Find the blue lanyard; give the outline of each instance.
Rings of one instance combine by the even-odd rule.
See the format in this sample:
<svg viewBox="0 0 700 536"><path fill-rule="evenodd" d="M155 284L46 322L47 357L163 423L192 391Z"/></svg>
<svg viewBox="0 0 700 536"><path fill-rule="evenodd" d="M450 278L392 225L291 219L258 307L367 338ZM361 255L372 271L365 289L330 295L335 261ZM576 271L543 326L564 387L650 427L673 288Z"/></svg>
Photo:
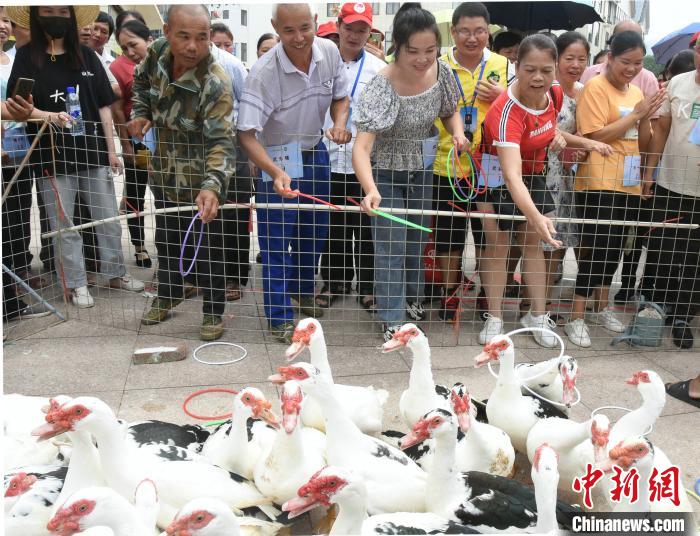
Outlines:
<svg viewBox="0 0 700 536"><path fill-rule="evenodd" d="M477 95L477 85L481 80L483 76L485 69L485 64L486 62L484 57L482 54L481 68L477 83L475 86L470 107L474 106ZM453 74L457 83L458 88L462 97L463 102L466 107L466 99L463 88L456 70L452 69Z"/></svg>
<svg viewBox="0 0 700 536"><path fill-rule="evenodd" d="M362 53L362 57L360 61L360 64L356 78L353 85L351 93L351 99L353 98L361 75L365 59L365 52L363 49Z"/></svg>

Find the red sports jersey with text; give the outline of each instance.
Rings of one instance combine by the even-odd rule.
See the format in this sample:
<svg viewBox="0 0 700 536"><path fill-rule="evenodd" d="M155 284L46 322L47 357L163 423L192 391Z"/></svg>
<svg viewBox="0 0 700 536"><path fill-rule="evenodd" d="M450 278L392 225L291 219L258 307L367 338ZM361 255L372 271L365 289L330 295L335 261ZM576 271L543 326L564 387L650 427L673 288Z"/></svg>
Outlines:
<svg viewBox="0 0 700 536"><path fill-rule="evenodd" d="M497 146L506 147L519 147L523 164L522 171L523 175L531 175L541 173L544 168L546 157L546 149L554 137L557 123L557 116L563 100L563 91L556 82L547 94L550 102L545 110L534 110L526 107L513 96L510 88L499 96L494 102L486 115L484 122L483 152L497 155Z"/></svg>

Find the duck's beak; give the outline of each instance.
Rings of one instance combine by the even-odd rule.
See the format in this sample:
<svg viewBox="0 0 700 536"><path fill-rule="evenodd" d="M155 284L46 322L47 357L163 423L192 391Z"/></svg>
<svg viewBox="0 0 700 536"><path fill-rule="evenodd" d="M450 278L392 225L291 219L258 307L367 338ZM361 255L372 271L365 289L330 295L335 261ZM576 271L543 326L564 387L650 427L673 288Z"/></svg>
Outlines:
<svg viewBox="0 0 700 536"><path fill-rule="evenodd" d="M477 355L474 359L475 363L475 368L478 368L484 365L490 361L494 359L491 354L484 351L481 352L481 353Z"/></svg>
<svg viewBox="0 0 700 536"><path fill-rule="evenodd" d="M286 380L282 374L277 373L277 374L270 375L267 380L271 382L274 384L280 385L284 384Z"/></svg>
<svg viewBox="0 0 700 536"><path fill-rule="evenodd" d="M411 431L399 440L399 449L404 450L420 443L427 438L421 435L420 435L413 431Z"/></svg>
<svg viewBox="0 0 700 536"><path fill-rule="evenodd" d="M289 500L282 505L282 510L289 513L288 518L290 519L295 518L313 509L321 504L319 500L315 499L312 495L308 497L296 497Z"/></svg>
<svg viewBox="0 0 700 536"><path fill-rule="evenodd" d="M393 338L386 342L382 346L382 353L388 353L399 349L405 346L403 340L399 338Z"/></svg>
<svg viewBox="0 0 700 536"><path fill-rule="evenodd" d="M44 441L61 434L70 430L66 425L62 425L60 421L56 421L56 422L44 424L32 430L31 435L39 437L37 441Z"/></svg>
<svg viewBox="0 0 700 536"><path fill-rule="evenodd" d="M288 362L292 361L302 353L306 346L302 342L296 341L289 346L285 352L285 357Z"/></svg>

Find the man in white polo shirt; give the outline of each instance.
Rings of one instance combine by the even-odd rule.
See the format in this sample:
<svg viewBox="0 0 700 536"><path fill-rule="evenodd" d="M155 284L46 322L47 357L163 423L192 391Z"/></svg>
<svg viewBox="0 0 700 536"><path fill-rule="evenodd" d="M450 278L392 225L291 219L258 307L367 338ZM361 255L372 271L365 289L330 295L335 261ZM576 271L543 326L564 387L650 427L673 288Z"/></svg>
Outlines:
<svg viewBox="0 0 700 536"><path fill-rule="evenodd" d="M316 299L317 306L330 307L338 295L350 293L353 279L357 279L358 300L365 309L373 310L374 258L371 224L366 213L332 211L329 215L330 223L327 245L321 258L321 274L325 284ZM344 3L341 9L337 24L340 40L339 51L344 63L350 90L351 108L358 99L367 83L387 64L364 49L369 37L373 18L372 5L368 3ZM352 166L352 141L343 145L327 141L331 164L331 202L339 205L346 204L346 195L360 201L364 196ZM355 131L351 112L348 127L354 135ZM328 113L325 127L331 127L333 123Z"/></svg>
<svg viewBox="0 0 700 536"><path fill-rule="evenodd" d="M258 234L262 255L265 314L272 334L280 341L290 342L294 327L294 314L290 299L295 298L302 313L312 316L321 316L321 310L315 306L314 296L315 269L328 232L328 212L298 209L296 204L313 202L296 194L300 192L326 200L329 195L329 159L327 150L321 138L326 113L330 110L333 126L326 131L327 138L336 143L346 144L352 136L346 128L349 111L348 87L343 62L336 46L328 40L315 39L316 18L308 4L279 4L274 6L272 24L280 38L280 44L254 64L246 81L238 117L238 127L241 143L249 158L262 172L256 191L256 201L260 203L288 203L289 209L258 209Z"/></svg>

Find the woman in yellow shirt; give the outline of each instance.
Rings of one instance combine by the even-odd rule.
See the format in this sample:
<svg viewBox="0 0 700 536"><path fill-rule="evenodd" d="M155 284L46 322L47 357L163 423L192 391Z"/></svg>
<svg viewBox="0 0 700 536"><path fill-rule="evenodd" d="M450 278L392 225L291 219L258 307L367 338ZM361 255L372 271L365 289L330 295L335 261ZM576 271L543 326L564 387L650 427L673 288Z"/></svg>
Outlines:
<svg viewBox="0 0 700 536"><path fill-rule="evenodd" d="M646 49L640 34L628 31L617 34L612 41L605 72L588 81L581 94L576 113L578 130L583 136L611 145L614 152L609 157L592 151L579 166L575 181L576 200L581 216L591 220L638 220L642 189L640 178L641 154L647 147L651 133L649 119L663 102L663 92L644 98L640 89L629 83L642 69ZM620 259L626 234L624 226L603 224L582 225L581 242L585 252L580 259L571 319L564 329L572 343L582 347L591 346L590 334L584 318L586 300L595 292L595 313L590 320L613 332L624 332L624 327L609 305L609 287Z"/></svg>

